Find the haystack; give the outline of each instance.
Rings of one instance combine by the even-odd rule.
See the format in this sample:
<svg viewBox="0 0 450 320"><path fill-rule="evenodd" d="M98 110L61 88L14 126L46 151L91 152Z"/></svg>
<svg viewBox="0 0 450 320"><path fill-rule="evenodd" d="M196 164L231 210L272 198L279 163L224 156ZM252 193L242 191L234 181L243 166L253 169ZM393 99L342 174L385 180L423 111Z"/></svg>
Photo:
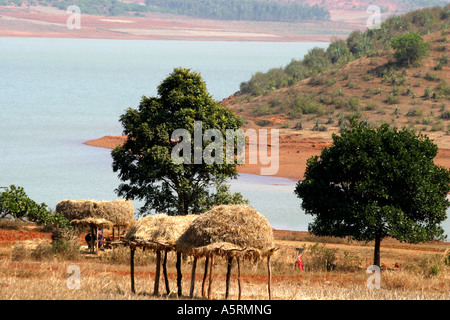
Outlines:
<svg viewBox="0 0 450 320"><path fill-rule="evenodd" d="M205 256L205 269L202 286L202 296L206 297L206 282L209 263L209 276L208 299L211 299L212 285L212 277L215 255L224 256L228 261L226 283L226 290L225 299L227 299L229 294L229 284L233 259L236 258L238 266L238 274L239 300L241 296L240 258L244 258L251 259L255 261L267 256L268 276L268 287L269 299L271 299L271 276L270 257L275 250L273 232L269 222L265 217L250 206L246 205L220 205L201 215L191 223L189 227L183 235L177 241L176 246L177 250L181 251L194 256L194 263L191 278L195 279L195 263L198 257ZM191 297L195 283L191 281Z"/></svg>
<svg viewBox="0 0 450 320"><path fill-rule="evenodd" d="M246 205L220 205L201 215L191 223L189 227L176 243L177 249L195 256L207 256L212 252L224 256L234 256L238 255L248 258L258 259L272 254L274 250L274 241L273 232L269 222L263 215L250 206Z"/></svg>
<svg viewBox="0 0 450 320"><path fill-rule="evenodd" d="M114 224L110 221L102 218L86 218L82 219L75 219L71 221L71 225L76 226L81 226L96 227L101 228L112 227L113 225Z"/></svg>
<svg viewBox="0 0 450 320"><path fill-rule="evenodd" d="M102 218L110 221L115 225L127 225L130 220L134 218L134 212L133 203L129 200L105 201L81 200L61 200L56 207L56 212L64 213L64 216L70 220L81 220L87 218Z"/></svg>
<svg viewBox="0 0 450 320"><path fill-rule="evenodd" d="M190 225L199 215L174 216L170 216L163 214L158 214L141 218L134 223L129 229L123 240L132 246L141 246L152 249L159 250L164 249L175 250L175 245L179 237L187 230Z"/></svg>
<svg viewBox="0 0 450 320"><path fill-rule="evenodd" d="M61 200L56 207L56 212L61 213L70 220L72 225L77 226L87 226L90 228L90 232L93 236L91 242L91 252L94 253L98 248L99 243L97 238L98 236L98 230L106 227L113 228L113 241L115 237L115 227L118 227L118 234L120 239L120 226L127 226L134 216L134 212L133 203L128 200L106 201L80 200ZM94 247L94 242L96 243L95 248Z"/></svg>
<svg viewBox="0 0 450 320"><path fill-rule="evenodd" d="M130 264L132 288L132 292L135 292L134 283L134 252L136 247L148 248L156 251L156 268L155 277L154 294L158 296L159 288L159 283L161 259L161 251L164 251L163 271L167 294L169 294L170 290L168 281L166 264L168 251L176 250L175 245L178 239L198 216L197 215L177 216L170 216L163 214L158 214L142 218L137 221L130 228L124 238L124 242L129 246L131 255L130 260ZM181 284L181 253L177 251L177 276L178 294L180 297L182 293Z"/></svg>

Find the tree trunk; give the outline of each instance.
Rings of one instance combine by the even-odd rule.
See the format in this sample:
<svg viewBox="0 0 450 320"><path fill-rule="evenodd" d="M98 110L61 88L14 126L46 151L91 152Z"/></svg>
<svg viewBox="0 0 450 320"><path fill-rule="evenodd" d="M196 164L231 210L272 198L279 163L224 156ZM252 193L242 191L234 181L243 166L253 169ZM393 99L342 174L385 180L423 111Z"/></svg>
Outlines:
<svg viewBox="0 0 450 320"><path fill-rule="evenodd" d="M181 264L181 253L179 252L177 252L176 268L177 270L177 278L178 296L181 297L182 295L182 285L181 280L182 282Z"/></svg>
<svg viewBox="0 0 450 320"><path fill-rule="evenodd" d="M379 267L380 267L380 251L381 237L378 233L375 237L375 241L374 256L374 262L373 264Z"/></svg>

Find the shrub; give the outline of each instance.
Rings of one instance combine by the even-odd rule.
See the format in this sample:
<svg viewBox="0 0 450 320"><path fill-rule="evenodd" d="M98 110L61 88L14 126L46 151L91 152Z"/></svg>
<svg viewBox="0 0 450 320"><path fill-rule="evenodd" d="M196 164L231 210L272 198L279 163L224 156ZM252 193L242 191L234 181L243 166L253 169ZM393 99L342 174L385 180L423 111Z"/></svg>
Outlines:
<svg viewBox="0 0 450 320"><path fill-rule="evenodd" d="M293 128L298 130L302 130L303 128L303 121L301 120L299 121L295 124Z"/></svg>
<svg viewBox="0 0 450 320"><path fill-rule="evenodd" d="M414 107L412 108L410 108L407 113L406 116L411 117L422 116L423 112L421 109Z"/></svg>
<svg viewBox="0 0 450 320"><path fill-rule="evenodd" d="M360 103L360 99L358 97L352 96L348 101L348 107L353 111L358 111L359 109Z"/></svg>
<svg viewBox="0 0 450 320"><path fill-rule="evenodd" d="M23 188L12 185L0 194L0 217L10 214L15 218L22 219L26 218L30 221L36 222L45 225L57 225L69 229L71 229L70 221L61 214L59 213L52 213L45 203L38 204L27 196Z"/></svg>
<svg viewBox="0 0 450 320"><path fill-rule="evenodd" d="M444 129L444 124L442 120L443 119L439 119L437 122L432 125L431 130L432 131L440 131Z"/></svg>
<svg viewBox="0 0 450 320"><path fill-rule="evenodd" d="M441 116L440 117L441 119L446 120L450 120L450 111L444 109L442 112Z"/></svg>
<svg viewBox="0 0 450 320"><path fill-rule="evenodd" d="M312 97L308 96L297 96L291 107L292 111L293 111L294 115L309 114L323 115L325 111L322 105L314 100Z"/></svg>
<svg viewBox="0 0 450 320"><path fill-rule="evenodd" d="M394 57L400 62L408 62L408 65L420 59L420 58L429 54L429 43L425 42L421 35L415 32L410 32L397 37L391 42L391 47L395 50Z"/></svg>
<svg viewBox="0 0 450 320"><path fill-rule="evenodd" d="M388 104L398 104L399 102L399 98L391 92L385 101Z"/></svg>
<svg viewBox="0 0 450 320"><path fill-rule="evenodd" d="M437 79L436 74L427 72L424 78L429 81L435 81Z"/></svg>
<svg viewBox="0 0 450 320"><path fill-rule="evenodd" d="M336 269L336 253L338 249L334 248L327 248L324 244L320 245L317 243L307 247L304 254L305 258L304 262L306 270L311 270L330 271Z"/></svg>

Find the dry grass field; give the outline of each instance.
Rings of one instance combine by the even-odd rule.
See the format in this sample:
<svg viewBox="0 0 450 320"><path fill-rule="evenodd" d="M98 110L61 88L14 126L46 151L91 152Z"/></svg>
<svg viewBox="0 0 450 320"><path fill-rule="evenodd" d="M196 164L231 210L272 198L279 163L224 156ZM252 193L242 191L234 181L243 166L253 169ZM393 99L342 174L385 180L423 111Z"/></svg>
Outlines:
<svg viewBox="0 0 450 320"><path fill-rule="evenodd" d="M382 266L379 289L369 289L366 284L370 276L365 270L372 264L373 244L334 238L318 238L307 233L275 230L277 251L272 258L272 298L277 300L450 300L450 270L449 261L450 243L438 242L415 245L403 244L391 239L385 239L382 243ZM155 265L155 254L151 251L136 250L135 260L136 295L130 292L129 248L120 247L101 251L97 254L90 254L80 235L74 242L52 243L51 233L41 232L34 225L12 229L0 228L0 300L147 300L160 299L165 300L188 299L191 276L191 257L184 257L182 265L183 277L183 295L180 299L176 294L176 284L175 253L168 253L168 276L172 293L166 294L163 277L160 278L160 296L153 296ZM267 273L265 261L254 263L247 261L241 264L242 300L267 300ZM213 299L223 300L225 293L226 261L220 258L216 260L213 282ZM204 261L198 261L194 299L202 299L201 289ZM234 300L238 298L237 268L235 263L232 270L229 299ZM294 266L297 255L297 248L304 248L303 260L306 270L302 272ZM79 289L74 288L74 274L71 265L79 269Z"/></svg>

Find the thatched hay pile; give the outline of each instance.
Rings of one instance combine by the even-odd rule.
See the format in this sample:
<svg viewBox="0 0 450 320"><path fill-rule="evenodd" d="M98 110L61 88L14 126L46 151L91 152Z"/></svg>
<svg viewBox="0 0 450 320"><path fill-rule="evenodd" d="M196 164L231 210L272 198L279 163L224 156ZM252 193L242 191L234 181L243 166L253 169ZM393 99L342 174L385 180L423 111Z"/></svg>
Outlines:
<svg viewBox="0 0 450 320"><path fill-rule="evenodd" d="M83 219L75 219L71 221L71 225L74 226L85 226L103 228L109 228L113 227L113 223L103 218L85 218Z"/></svg>
<svg viewBox="0 0 450 320"><path fill-rule="evenodd" d="M87 218L104 219L110 221L114 225L127 225L134 215L134 210L133 203L128 200L106 201L80 200L63 200L58 203L56 207L56 212L62 213L70 220L82 220Z"/></svg>
<svg viewBox="0 0 450 320"><path fill-rule="evenodd" d="M230 257L238 255L247 258L259 259L272 254L274 250L274 241L273 232L269 222L265 217L250 206L246 205L224 205L218 206L203 214L193 221L187 230L178 240L176 244L177 250L196 256L206 256L212 253Z"/></svg>
<svg viewBox="0 0 450 320"><path fill-rule="evenodd" d="M125 236L124 240L129 244L135 246L141 246L158 250L165 249L172 250L176 250L175 245L178 239L187 229L194 220L198 218L198 215L176 216L170 216L163 214L158 214L141 218L132 225Z"/></svg>
<svg viewBox="0 0 450 320"><path fill-rule="evenodd" d="M137 247L154 249L156 253L156 266L154 288L154 294L158 296L161 260L161 252L164 251L163 270L167 294L170 293L166 264L167 252L171 250L176 251L177 257L176 267L177 271L177 278L178 296L182 296L181 279L181 254L183 253L194 256L192 264L190 297L193 297L195 282L195 273L198 257L205 257L205 271L202 283L202 296L206 298L206 286L207 274L209 271L208 299L211 299L213 278L214 256L219 255L228 259L225 297L228 298L230 277L233 258L237 260L238 268L239 300L241 296L240 257L257 260L267 256L268 272L268 285L269 299L271 298L270 287L270 257L274 251L274 239L272 229L266 218L250 206L244 205L223 205L214 208L202 215L170 216L162 214L149 216L140 219L131 226L124 238L123 244L130 246L130 259L131 291L135 293L134 270L134 254Z"/></svg>

